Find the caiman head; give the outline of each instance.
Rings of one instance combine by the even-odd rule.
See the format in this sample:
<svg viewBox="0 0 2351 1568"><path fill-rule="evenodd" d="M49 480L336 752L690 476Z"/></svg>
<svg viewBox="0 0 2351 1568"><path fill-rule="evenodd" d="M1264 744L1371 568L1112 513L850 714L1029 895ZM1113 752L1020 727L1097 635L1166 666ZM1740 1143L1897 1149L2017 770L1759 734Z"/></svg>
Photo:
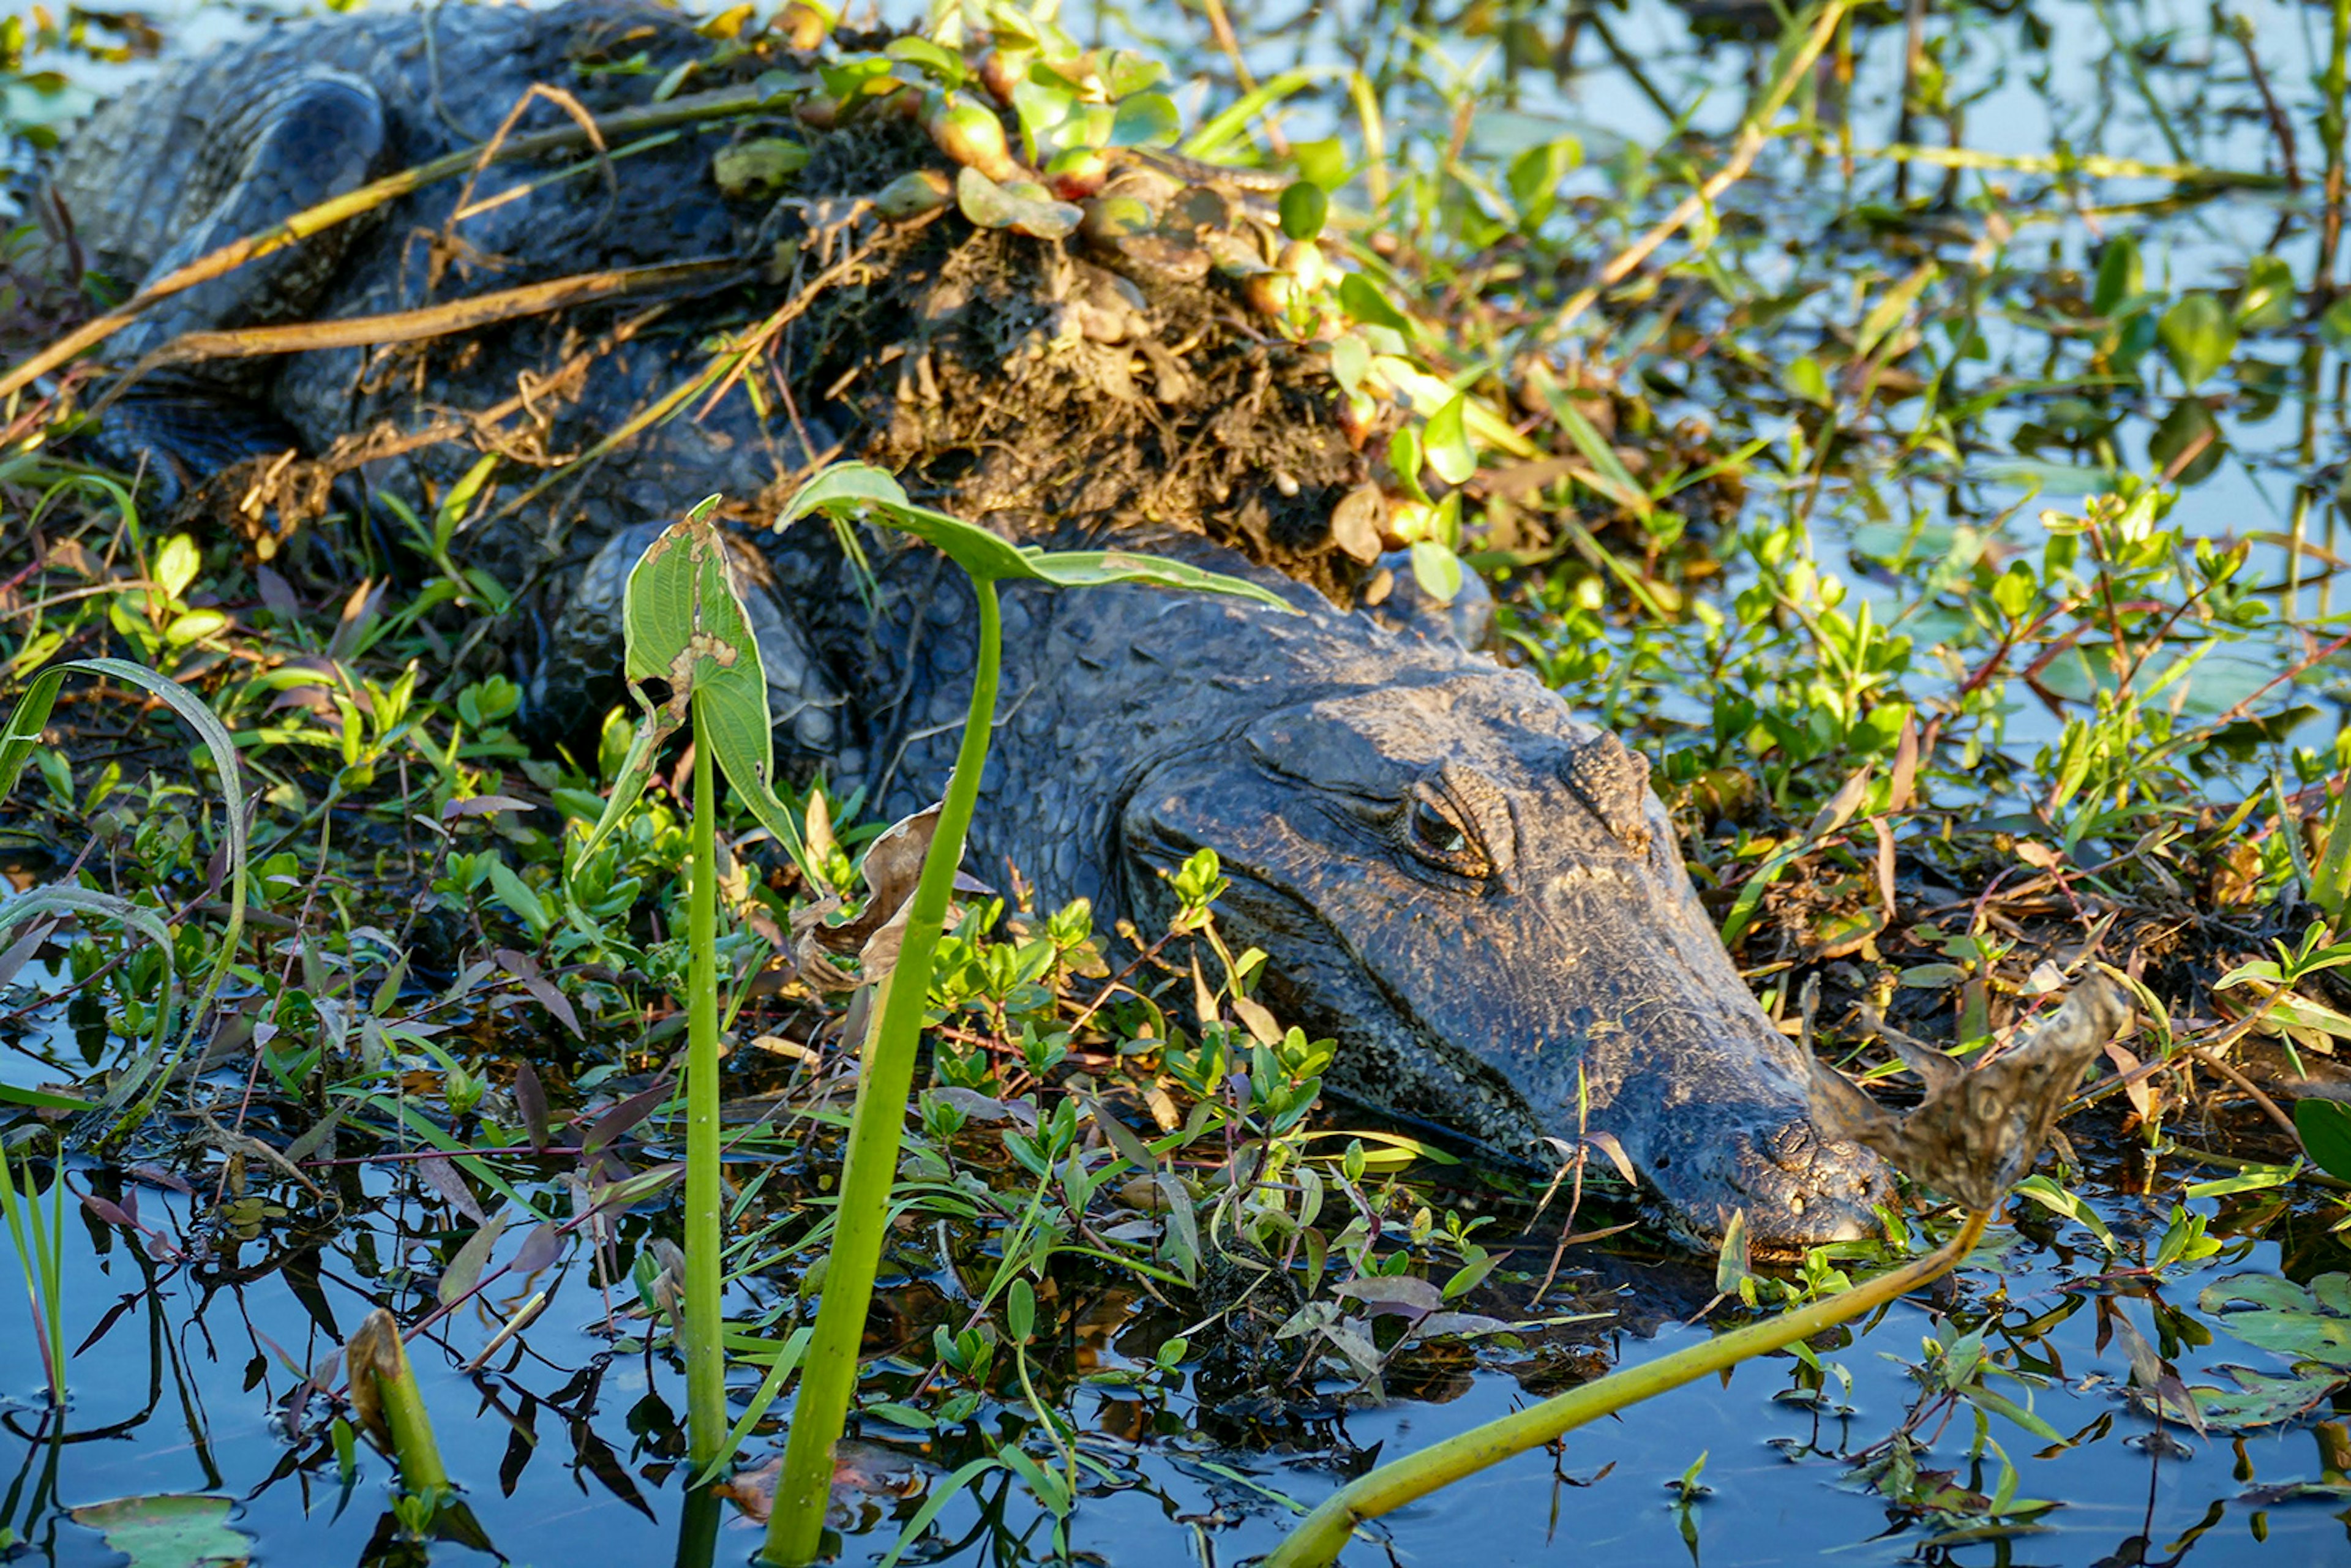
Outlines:
<svg viewBox="0 0 2351 1568"><path fill-rule="evenodd" d="M1263 713L1231 744L1163 763L1140 780L1123 809L1121 848L1129 907L1152 912L1166 900L1155 871L1204 846L1217 850L1232 887L1217 906L1230 946L1256 945L1270 955L1262 996L1279 1017L1340 1043L1329 1085L1364 1102L1526 1157L1558 1164L1543 1135L1573 1140L1583 1126L1614 1135L1684 1237L1708 1242L1743 1208L1752 1240L1776 1252L1875 1233L1891 1176L1873 1154L1816 1135L1807 1117L1805 1070L1797 1047L1772 1027L1736 972L1681 862L1669 817L1648 787L1648 765L1613 736L1571 719L1560 699L1527 676L1473 661L1414 684L1328 696Z"/></svg>

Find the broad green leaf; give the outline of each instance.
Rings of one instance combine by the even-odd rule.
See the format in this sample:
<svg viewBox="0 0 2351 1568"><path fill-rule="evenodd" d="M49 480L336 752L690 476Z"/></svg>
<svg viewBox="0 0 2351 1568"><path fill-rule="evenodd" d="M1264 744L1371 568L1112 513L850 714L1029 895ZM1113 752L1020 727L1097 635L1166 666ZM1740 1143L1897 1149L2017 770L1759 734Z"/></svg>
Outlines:
<svg viewBox="0 0 2351 1568"><path fill-rule="evenodd" d="M1098 71L1105 94L1113 99L1125 100L1150 89L1166 78L1168 71L1165 62L1152 55L1130 50L1112 50L1099 59Z"/></svg>
<svg viewBox="0 0 2351 1568"><path fill-rule="evenodd" d="M1330 361L1332 379L1352 397L1360 392L1363 380L1370 366L1371 357L1370 348L1361 337L1351 333L1335 339L1330 349Z"/></svg>
<svg viewBox="0 0 2351 1568"><path fill-rule="evenodd" d="M2161 471L2175 472L2178 484L2196 485L2218 467L2226 450L2225 435L2203 400L2192 393L2179 398L2148 437L2149 462Z"/></svg>
<svg viewBox="0 0 2351 1568"><path fill-rule="evenodd" d="M1833 404L1834 397L1822 367L1816 358L1806 355L1800 356L1789 363L1782 374L1782 385L1793 395L1817 406L1826 408Z"/></svg>
<svg viewBox="0 0 2351 1568"><path fill-rule="evenodd" d="M2158 324L2158 339L2190 392L2200 386L2227 363L2236 346L2239 329L2217 298L2208 293L2197 292L2184 296L2165 312Z"/></svg>
<svg viewBox="0 0 2351 1568"><path fill-rule="evenodd" d="M1322 231L1327 220L1330 197L1322 186L1309 180L1301 180L1287 186L1280 193L1279 209L1280 225L1284 234L1293 241L1313 240Z"/></svg>
<svg viewBox="0 0 2351 1568"><path fill-rule="evenodd" d="M2343 1180L2351 1180L2351 1106L2337 1101L2311 1096L2296 1102L2294 1115L2296 1130L2311 1161L2329 1175Z"/></svg>
<svg viewBox="0 0 2351 1568"><path fill-rule="evenodd" d="M964 215L978 227L1011 230L1036 237L1056 239L1073 232L1083 215L1080 208L1054 199L1042 187L1025 183L999 185L968 164L959 170L956 179L957 202Z"/></svg>
<svg viewBox="0 0 2351 1568"><path fill-rule="evenodd" d="M584 847L592 851L640 790L654 748L691 714L698 744L710 746L712 758L735 790L797 862L806 865L806 852L789 813L773 793L773 750L765 676L758 643L732 582L726 542L708 517L719 497L711 497L653 541L629 575L624 609L625 669L631 682L659 679L670 685L671 698L661 709L647 708L607 809Z"/></svg>
<svg viewBox="0 0 2351 1568"><path fill-rule="evenodd" d="M2292 267L2281 257L2266 255L2254 258L2247 267L2245 280L2235 307L2236 322L2241 329L2250 331L2271 329L2291 323L2297 292Z"/></svg>
<svg viewBox="0 0 2351 1568"><path fill-rule="evenodd" d="M1340 305L1354 319L1403 331L1410 330L1410 323L1406 316L1387 300L1376 287L1360 274L1349 273L1343 277L1339 288Z"/></svg>
<svg viewBox="0 0 2351 1568"><path fill-rule="evenodd" d="M772 525L779 530L810 513L860 504L882 512L889 525L934 544L977 580L1000 580L1033 577L1028 555L997 535L944 513L913 504L896 479L882 469L862 463L844 463L829 467L801 487Z"/></svg>
<svg viewBox="0 0 2351 1568"><path fill-rule="evenodd" d="M159 550L152 569L154 580L167 596L176 600L181 597L201 568L201 558L197 547L187 535L172 535Z"/></svg>
<svg viewBox="0 0 2351 1568"><path fill-rule="evenodd" d="M1328 192L1341 188L1347 181L1348 163L1345 144L1334 137L1319 141L1293 142L1290 149L1291 157L1301 176Z"/></svg>
<svg viewBox="0 0 2351 1568"><path fill-rule="evenodd" d="M2198 1307L2210 1322L2244 1342L2306 1362L2315 1362L2338 1371L2351 1371L2351 1281L2338 1274L2317 1277L2307 1288L2276 1276L2241 1275L2225 1278L2199 1293Z"/></svg>
<svg viewBox="0 0 2351 1568"><path fill-rule="evenodd" d="M962 88L967 74L966 64L960 54L927 38L910 35L893 39L884 51L890 57L906 61L918 67L951 90Z"/></svg>
<svg viewBox="0 0 2351 1568"><path fill-rule="evenodd" d="M227 1524L235 1505L231 1498L197 1495L163 1494L120 1499L75 1508L71 1511L75 1522L101 1533L110 1548L129 1557L128 1568L201 1568L204 1564L245 1563L254 1554L254 1541Z"/></svg>
<svg viewBox="0 0 2351 1568"><path fill-rule="evenodd" d="M1439 603L1449 604L1460 591L1464 581L1462 563L1455 552L1440 542L1431 539L1416 539L1410 546L1410 559L1415 580L1425 593Z"/></svg>
<svg viewBox="0 0 2351 1568"><path fill-rule="evenodd" d="M1165 146L1173 143L1181 133L1181 117L1173 100L1162 92L1142 92L1118 102L1107 137L1109 146Z"/></svg>
<svg viewBox="0 0 2351 1568"><path fill-rule="evenodd" d="M1084 587L1123 582L1141 582L1168 588L1219 593L1249 600L1285 612L1297 613L1296 608L1276 592L1258 583L1183 563L1135 553L1114 551L1040 553L1029 558L1035 577L1061 587Z"/></svg>
<svg viewBox="0 0 2351 1568"><path fill-rule="evenodd" d="M1477 460L1465 428L1466 395L1458 393L1429 417L1425 442L1425 455L1427 465L1449 485L1460 486L1476 473Z"/></svg>

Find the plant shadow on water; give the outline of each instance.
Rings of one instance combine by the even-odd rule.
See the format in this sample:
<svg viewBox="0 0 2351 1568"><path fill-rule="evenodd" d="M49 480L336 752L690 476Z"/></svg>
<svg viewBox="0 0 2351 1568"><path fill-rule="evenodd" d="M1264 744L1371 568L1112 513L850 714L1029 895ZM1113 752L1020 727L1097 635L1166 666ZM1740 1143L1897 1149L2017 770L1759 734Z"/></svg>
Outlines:
<svg viewBox="0 0 2351 1568"><path fill-rule="evenodd" d="M2067 858L2197 796L2212 819L2179 828L2149 858L2202 877L2153 915L2131 915L2108 956L2180 998L2179 1040L2236 1042L2273 1092L2346 1036L2323 974L2214 982L2329 907L2302 831L2345 766L2337 632L2345 308L2317 193L2342 127L2310 113L2328 63L2327 15L2259 0L2245 35L2199 7L2095 3L1936 12L1855 29L1807 90L1811 133L1769 152L1712 219L1703 259L1635 274L1592 308L1606 332L1559 369L1506 382L1528 420L1552 418L1576 439L1560 458L1510 454L1466 533L1459 512L1395 543L1457 548L1495 580L1512 653L1665 758L1692 853L1776 1019L1809 1012L1798 967L1903 1030L1973 1042L2043 993L2038 953L2081 960L2095 939ZM331 1037L368 1071L322 1091L315 1061L246 1028L199 1081L219 1098L208 1120L172 1112L116 1164L68 1154L61 1168L37 1097L136 1048L139 1023L97 974L128 940L65 931L0 976L11 1166L45 1213L66 1180L57 1280L36 1283L22 1247L0 1251L0 1312L62 1310L67 1406L52 1409L32 1315L0 1337L0 1548L29 1561L747 1561L760 1537L749 1479L713 1523L687 1516L671 1163L684 1146L661 1074L666 1034L584 1031L531 952L565 939L555 857L496 791L443 804L444 842L423 852L488 966L413 973L357 860L333 876L280 837L256 870L284 1038ZM884 1260L856 1438L840 1453L834 1523L852 1560L878 1560L936 1502L904 1561L1233 1563L1271 1550L1307 1508L1377 1458L1393 1459L1615 1365L1673 1351L1711 1324L1804 1301L1897 1248L1831 1249L1799 1270L1649 1250L1620 1191L1583 1194L1584 1166L1539 1218L1541 1185L1429 1160L1416 1139L1367 1134L1343 1157L1281 1141L1302 1134L1316 1045L1259 1027L1233 956L1186 977L1243 1017L1192 1062L1170 1062L1215 1125L1113 1091L1121 1051L1168 1030L1134 1008L1057 1098L1034 1085L1067 1069L1054 1009L1102 975L1083 915L1034 916L1021 936L949 936L941 985L998 1057L944 1041L902 1184L915 1195ZM1931 1296L1654 1401L1385 1517L1377 1531L1399 1562L2351 1562L2351 1262L2339 1199L2260 1113L2203 1105L2147 1075L2067 1124L2077 1170L2034 1177L1971 1259ZM1352 61L1378 81L1395 180L1427 179L1422 229L1390 277L1468 302L1447 322L1458 361L1507 342L1713 165L1781 35L1761 12L1502 6L1426 32L1334 6L1291 27L1233 17L1254 78ZM762 1384L820 1281L827 1194L847 1096L835 1064L812 1080L820 1010L749 1015L728 1104L730 1415L758 1427L754 1455L778 1448ZM1190 1207L1237 1147L1263 1146L1289 1209L1259 1243L1287 1244L1320 1301L1260 1301L1259 1342L1221 1348L1175 1289L1212 1271ZM339 1416L336 1354L377 1307L423 1325L409 1349L462 1510L404 1513L389 1501L392 1464ZM204 883L197 807L101 774L98 740L47 782L61 811ZM2124 646L2196 624L2204 663L2100 710L2115 675L2078 617L2040 613L2096 550L2169 533L2146 559L2103 563L2104 608ZM562 949L567 980L638 1007L684 972L674 943ZM561 888L576 914L676 872L684 829L655 803L590 885ZM407 690L371 689L319 733L347 768L390 770ZM1046 1193L1079 1145L1115 1149L1138 1189L1094 1236L1074 1219L1102 1197ZM1217 80L1209 110L1241 94L1202 27L1155 7L1118 24ZM2268 619L2206 620L2199 538L2243 541L2240 570ZM489 681L454 702L476 764L513 763L512 692ZM1303 163L1319 138L1362 144L1362 103L1302 97L1284 111ZM856 896L849 830L800 805L832 892ZM1025 1346L996 1326L1033 1243L1036 1333ZM2143 473L2175 482L2169 513L2085 505ZM1934 810L1887 792L1922 745L1935 772ZM160 663L190 580L159 565L170 609L146 604ZM306 883L340 880L338 930L307 927ZM2182 950L2144 936L2208 917L2233 933ZM2241 719L2237 734L2169 757L2161 747L2196 724ZM2123 762L2152 755L2172 769L2159 811ZM1215 867L1195 866L1184 899L1208 932ZM2265 97L2296 115L2296 190ZM256 1134L223 1130L226 1107L258 1086ZM1674 120L1698 102L1714 146L1673 143ZM2268 918L2288 886L2310 894L2294 922ZM1555 205L1573 240L1510 208Z"/></svg>

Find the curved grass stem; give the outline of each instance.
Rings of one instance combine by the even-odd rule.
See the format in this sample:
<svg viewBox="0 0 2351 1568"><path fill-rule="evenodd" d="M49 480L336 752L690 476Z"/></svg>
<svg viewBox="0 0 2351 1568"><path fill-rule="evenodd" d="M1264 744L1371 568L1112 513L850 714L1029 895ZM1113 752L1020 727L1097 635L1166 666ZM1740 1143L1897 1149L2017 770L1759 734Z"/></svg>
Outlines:
<svg viewBox="0 0 2351 1568"><path fill-rule="evenodd" d="M1384 1515L1488 1467L1551 1441L1571 1429L1743 1361L1781 1348L1871 1311L1948 1273L1973 1249L1991 1215L1976 1210L1952 1238L1933 1252L1846 1291L1768 1320L1719 1334L1663 1357L1614 1374L1373 1470L1340 1490L1312 1511L1267 1560L1262 1568L1322 1568L1334 1563L1360 1522Z"/></svg>
<svg viewBox="0 0 2351 1568"><path fill-rule="evenodd" d="M859 1349L884 1238L888 1207L932 967L987 757L999 676L1000 625L996 584L981 578L973 582L978 607L977 656L967 725L939 817L864 1060L841 1179L838 1222L762 1556L780 1568L801 1568L820 1551L833 1469L832 1454L856 1387Z"/></svg>

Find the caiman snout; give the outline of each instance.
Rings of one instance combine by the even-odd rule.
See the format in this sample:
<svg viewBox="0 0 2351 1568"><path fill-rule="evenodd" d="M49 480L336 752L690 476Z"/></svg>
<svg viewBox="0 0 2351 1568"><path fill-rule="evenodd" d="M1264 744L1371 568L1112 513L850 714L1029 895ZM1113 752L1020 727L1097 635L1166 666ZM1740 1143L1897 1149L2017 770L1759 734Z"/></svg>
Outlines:
<svg viewBox="0 0 2351 1568"><path fill-rule="evenodd" d="M1809 1247L1878 1236L1884 1228L1876 1209L1893 1196L1889 1173L1878 1157L1855 1145L1822 1139L1799 1106L1788 1108L1788 1120L1741 1126L1736 1120L1698 1124L1690 1135L1662 1134L1652 1142L1644 1171L1663 1201L1668 1225L1695 1245L1717 1245L1735 1209L1746 1212L1750 1246L1769 1255L1795 1254Z"/></svg>

